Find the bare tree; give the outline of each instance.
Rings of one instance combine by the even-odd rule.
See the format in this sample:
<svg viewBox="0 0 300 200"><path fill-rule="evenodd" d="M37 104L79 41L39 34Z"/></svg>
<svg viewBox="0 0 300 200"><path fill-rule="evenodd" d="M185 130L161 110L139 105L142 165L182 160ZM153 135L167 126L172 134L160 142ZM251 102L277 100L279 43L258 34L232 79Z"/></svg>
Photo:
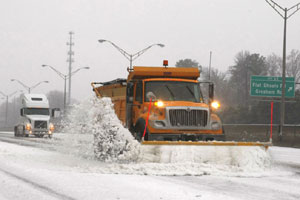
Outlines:
<svg viewBox="0 0 300 200"><path fill-rule="evenodd" d="M300 51L298 50L291 50L290 54L287 57L287 58L286 77L293 77L295 78L295 82L300 82ZM267 67L268 75L273 76L281 76L282 72L282 58L274 53L267 57L267 63L266 61Z"/></svg>
<svg viewBox="0 0 300 200"><path fill-rule="evenodd" d="M250 86L250 79L251 75L266 75L267 73L266 58L256 53L252 54L248 51L241 51L236 55L235 60L235 65L230 67L229 71L231 75L230 79L230 83L231 87L233 87L236 92L235 97L236 95L237 104L240 105L248 105L249 94Z"/></svg>
<svg viewBox="0 0 300 200"><path fill-rule="evenodd" d="M50 108L58 108L63 109L64 105L64 97L63 92L55 90L53 91L51 91L47 93L48 101L49 99Z"/></svg>
<svg viewBox="0 0 300 200"><path fill-rule="evenodd" d="M184 68L193 67L198 68L200 67L199 63L195 60L189 59L182 59L178 61L177 61L175 65L177 67L186 67Z"/></svg>
<svg viewBox="0 0 300 200"><path fill-rule="evenodd" d="M281 69L282 67L282 61L281 57L280 57L277 55L273 53L271 55L267 57L266 62L267 70L267 74L270 76L280 76L282 71Z"/></svg>
<svg viewBox="0 0 300 200"><path fill-rule="evenodd" d="M289 77L293 77L295 78L295 82L299 82L300 78L300 51L298 50L291 50L290 54L287 57L287 76Z"/></svg>

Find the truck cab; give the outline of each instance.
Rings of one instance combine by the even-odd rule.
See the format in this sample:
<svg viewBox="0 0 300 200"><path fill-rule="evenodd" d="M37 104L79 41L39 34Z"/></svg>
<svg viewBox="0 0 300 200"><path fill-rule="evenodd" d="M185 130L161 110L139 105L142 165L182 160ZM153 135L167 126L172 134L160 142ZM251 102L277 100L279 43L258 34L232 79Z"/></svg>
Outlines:
<svg viewBox="0 0 300 200"><path fill-rule="evenodd" d="M18 124L14 128L14 132L16 137L24 136L27 137L31 135L38 137L42 137L46 135L51 138L54 130L54 125L50 121L50 115L49 102L47 98L44 94L22 94L22 107L20 111L20 116Z"/></svg>
<svg viewBox="0 0 300 200"><path fill-rule="evenodd" d="M138 140L144 131L144 126L148 123L144 140L165 140L169 141L176 140L188 141L203 140L223 140L224 137L221 120L214 112L210 104L214 100L211 94L209 99L205 99L202 90L201 83L197 81L200 74L198 68L174 68L158 67L154 68L142 67L135 67L129 74L127 87L133 87L126 90L134 92L128 92L127 105L129 106L128 111L132 110L131 116L126 119L132 119L128 123ZM147 122L147 117L149 109L151 103L150 114Z"/></svg>

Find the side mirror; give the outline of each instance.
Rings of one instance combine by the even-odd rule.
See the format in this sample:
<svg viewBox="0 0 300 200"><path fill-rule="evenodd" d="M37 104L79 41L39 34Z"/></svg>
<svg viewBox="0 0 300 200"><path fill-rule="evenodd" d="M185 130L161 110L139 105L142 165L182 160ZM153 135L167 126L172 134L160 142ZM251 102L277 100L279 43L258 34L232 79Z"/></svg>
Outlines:
<svg viewBox="0 0 300 200"><path fill-rule="evenodd" d="M60 117L60 108L53 108L51 114L51 116L54 118L56 118Z"/></svg>
<svg viewBox="0 0 300 200"><path fill-rule="evenodd" d="M128 98L128 103L133 103L133 97L131 96L129 97Z"/></svg>
<svg viewBox="0 0 300 200"><path fill-rule="evenodd" d="M147 91L146 97L149 102L150 100L151 98L153 103L155 101L156 101L157 98L153 92L149 91L148 93Z"/></svg>
<svg viewBox="0 0 300 200"><path fill-rule="evenodd" d="M214 84L213 83L209 83L209 97L210 101L213 101L214 97Z"/></svg>
<svg viewBox="0 0 300 200"><path fill-rule="evenodd" d="M22 109L24 108L20 109L20 115L23 116L24 116L24 109Z"/></svg>

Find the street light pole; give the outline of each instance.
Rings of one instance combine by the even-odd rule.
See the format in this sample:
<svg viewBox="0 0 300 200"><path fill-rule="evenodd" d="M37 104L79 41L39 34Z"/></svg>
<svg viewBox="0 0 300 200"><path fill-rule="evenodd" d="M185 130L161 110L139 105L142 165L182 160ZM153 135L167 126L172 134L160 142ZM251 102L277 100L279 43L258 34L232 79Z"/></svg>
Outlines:
<svg viewBox="0 0 300 200"><path fill-rule="evenodd" d="M8 103L9 97L13 96L15 94L19 91L24 92L22 90L18 90L14 92L8 95L7 95L0 91L0 94L5 97L6 101L6 105L5 120L5 124L7 127L8 123Z"/></svg>
<svg viewBox="0 0 300 200"><path fill-rule="evenodd" d="M266 1L284 20L284 25L283 44L283 52L282 71L282 88L281 103L281 107L280 126L280 130L279 134L280 138L280 140L283 134L283 130L285 115L285 90L286 82L285 84L286 76L286 37L287 23L287 19L289 18L299 10L300 10L300 3L297 4L289 8L289 9L281 7L281 6L276 3L272 0L266 0ZM288 11L293 10L294 8L294 10L290 15L286 15L288 14ZM280 11L280 10L284 12L284 16Z"/></svg>
<svg viewBox="0 0 300 200"><path fill-rule="evenodd" d="M49 65L43 64L42 67L48 67L57 73L64 81L64 112L66 109L66 103L67 105L66 101L67 103L66 98L67 100L66 95L66 83L67 79L68 79L76 73L82 69L91 69L88 67L83 67L79 68L76 70L70 73L69 74L69 75L64 74L59 71L53 67Z"/></svg>
<svg viewBox="0 0 300 200"><path fill-rule="evenodd" d="M128 53L124 50L112 42L108 40L103 39L99 39L98 42L100 43L107 42L111 44L113 46L123 55L124 55L125 58L129 60L130 63L129 70L132 70L133 69L132 66L133 61L143 54L144 53L149 49L154 46L164 47L166 45L162 44L158 43L159 44L153 44L141 50L134 54L130 54Z"/></svg>
<svg viewBox="0 0 300 200"><path fill-rule="evenodd" d="M16 79L11 79L11 81L16 81L24 87L28 92L29 94L30 92L30 87L26 85L22 82Z"/></svg>
<svg viewBox="0 0 300 200"><path fill-rule="evenodd" d="M211 78L211 65L212 55L212 51L210 51L210 55L209 64L209 71L208 76L209 74L209 81Z"/></svg>
<svg viewBox="0 0 300 200"><path fill-rule="evenodd" d="M16 81L20 84L25 88L27 89L25 90L28 90L29 95L31 91L31 90L35 88L42 83L49 83L49 81L42 81L30 87L26 85L22 82L16 79L11 79L11 81Z"/></svg>
<svg viewBox="0 0 300 200"><path fill-rule="evenodd" d="M48 67L57 73L64 81L64 112L66 109L66 85L67 75L64 74L59 71L53 67L52 66L43 64L42 67Z"/></svg>
<svg viewBox="0 0 300 200"><path fill-rule="evenodd" d="M42 81L30 87L29 87L29 91L31 91L33 89L36 88L38 85L40 85L41 83L49 83L49 81ZM29 92L29 93L31 93Z"/></svg>

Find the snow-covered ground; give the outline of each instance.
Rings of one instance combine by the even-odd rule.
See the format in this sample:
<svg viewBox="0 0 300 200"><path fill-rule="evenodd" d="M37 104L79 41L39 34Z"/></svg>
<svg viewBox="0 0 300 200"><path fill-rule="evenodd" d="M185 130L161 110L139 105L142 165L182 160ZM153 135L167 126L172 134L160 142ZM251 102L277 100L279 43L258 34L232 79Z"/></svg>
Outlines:
<svg viewBox="0 0 300 200"><path fill-rule="evenodd" d="M0 142L0 199L300 199L300 149L272 147L268 151L272 163L266 167L254 170L250 168L230 167L230 165L201 163L188 161L168 163L148 162L141 161L136 163L107 163L76 156L72 153L68 154L44 150L36 147L28 147Z"/></svg>
<svg viewBox="0 0 300 200"><path fill-rule="evenodd" d="M111 101L103 99L99 103L92 99L80 105L74 109L66 126L67 133L57 133L52 140L44 138L14 138L12 133L0 133L0 199L112 199L150 199L246 199L300 199L300 149L274 147L270 147L268 151L259 147L187 146L142 146L134 140L128 131L119 122L111 109Z"/></svg>

